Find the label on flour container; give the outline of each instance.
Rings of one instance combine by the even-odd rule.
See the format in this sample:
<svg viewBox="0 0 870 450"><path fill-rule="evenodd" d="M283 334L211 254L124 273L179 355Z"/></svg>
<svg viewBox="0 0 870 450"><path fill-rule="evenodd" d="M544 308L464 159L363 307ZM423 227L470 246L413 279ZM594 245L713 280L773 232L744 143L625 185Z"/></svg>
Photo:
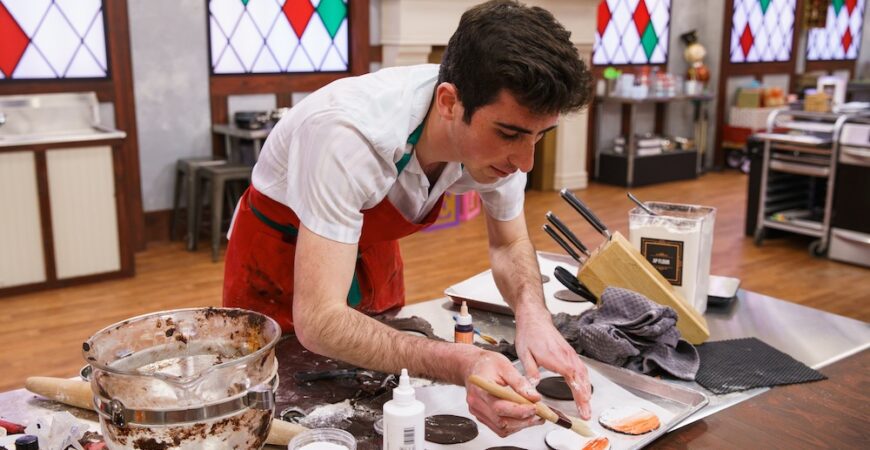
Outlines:
<svg viewBox="0 0 870 450"><path fill-rule="evenodd" d="M682 286L683 282L683 262L684 252L683 250L684 242L671 240L647 238L641 237L640 253L660 272L667 281L676 286Z"/></svg>

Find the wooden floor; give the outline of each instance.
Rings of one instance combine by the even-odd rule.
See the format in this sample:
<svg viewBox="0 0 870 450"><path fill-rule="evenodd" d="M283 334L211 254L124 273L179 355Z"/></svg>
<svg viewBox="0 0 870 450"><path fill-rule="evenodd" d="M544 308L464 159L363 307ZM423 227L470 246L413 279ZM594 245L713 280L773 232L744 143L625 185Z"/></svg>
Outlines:
<svg viewBox="0 0 870 450"><path fill-rule="evenodd" d="M220 304L223 264L212 263L206 247L195 253L186 252L180 242L152 243L136 257L137 277L128 279L0 299L0 343L0 390L22 387L25 377L35 375L72 377L84 363L81 354L81 343L98 329L129 317L158 310ZM792 237L768 241L759 249L743 234L746 191L746 176L735 172L709 173L697 180L633 189L640 199L711 205L718 208L715 232L712 273L741 278L743 288L865 321L870 321L870 269L809 257L806 238ZM486 269L488 261L484 221L479 217L454 228L417 234L402 241L408 302L414 302L440 297L446 287ZM534 243L539 250L558 251L558 247L540 230L546 211L553 210L588 244L600 242L601 238L553 192L532 192L527 195L526 216ZM593 184L578 194L610 228L627 234L627 211L632 207L622 188Z"/></svg>

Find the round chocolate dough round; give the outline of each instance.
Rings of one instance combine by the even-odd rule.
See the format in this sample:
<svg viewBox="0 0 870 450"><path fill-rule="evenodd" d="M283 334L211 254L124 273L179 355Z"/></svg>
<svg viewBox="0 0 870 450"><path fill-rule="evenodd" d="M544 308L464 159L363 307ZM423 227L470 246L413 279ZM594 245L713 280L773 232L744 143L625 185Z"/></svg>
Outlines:
<svg viewBox="0 0 870 450"><path fill-rule="evenodd" d="M536 387L537 391L546 397L561 400L573 400L573 396L570 388L565 381L564 377L557 376L541 379L541 380ZM594 388L591 388L592 392L594 392Z"/></svg>
<svg viewBox="0 0 870 450"><path fill-rule="evenodd" d="M542 285L543 284L545 284L549 282L550 281L550 277L544 274L541 274Z"/></svg>
<svg viewBox="0 0 870 450"><path fill-rule="evenodd" d="M465 443L475 439L478 435L477 423L471 419L465 417L453 415L434 415L426 417L425 422L425 439L430 442L444 445Z"/></svg>
<svg viewBox="0 0 870 450"><path fill-rule="evenodd" d="M554 297L559 300L570 302L582 302L586 301L586 299L566 289L562 290L554 292Z"/></svg>

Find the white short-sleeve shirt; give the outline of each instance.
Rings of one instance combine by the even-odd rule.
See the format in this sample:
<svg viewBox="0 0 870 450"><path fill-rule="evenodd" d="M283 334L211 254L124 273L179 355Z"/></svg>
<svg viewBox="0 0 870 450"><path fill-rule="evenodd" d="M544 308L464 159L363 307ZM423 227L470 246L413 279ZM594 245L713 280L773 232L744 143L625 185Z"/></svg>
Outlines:
<svg viewBox="0 0 870 450"><path fill-rule="evenodd" d="M321 236L344 243L358 243L363 221L362 211L374 207L386 197L411 222L420 223L444 192L459 194L474 190L479 192L486 212L497 220L510 220L522 213L526 175L519 171L492 184L477 183L463 170L459 162L448 163L432 187L414 155L399 175L396 164L406 153L413 152L407 138L424 120L433 96L439 65L420 65L383 69L374 73L338 80L313 93L291 109L274 127L264 145L253 172L252 183L259 192L291 208L306 227Z"/></svg>

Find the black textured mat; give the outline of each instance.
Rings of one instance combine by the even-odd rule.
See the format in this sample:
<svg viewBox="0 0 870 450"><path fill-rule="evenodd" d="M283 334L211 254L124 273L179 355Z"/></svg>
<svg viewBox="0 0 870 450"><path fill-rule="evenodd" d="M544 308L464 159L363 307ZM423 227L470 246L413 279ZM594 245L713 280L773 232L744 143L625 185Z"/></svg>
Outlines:
<svg viewBox="0 0 870 450"><path fill-rule="evenodd" d="M700 358L700 366L695 379L699 384L716 394L725 394L755 388L808 382L828 379L824 375L754 337L705 343L697 347Z"/></svg>

